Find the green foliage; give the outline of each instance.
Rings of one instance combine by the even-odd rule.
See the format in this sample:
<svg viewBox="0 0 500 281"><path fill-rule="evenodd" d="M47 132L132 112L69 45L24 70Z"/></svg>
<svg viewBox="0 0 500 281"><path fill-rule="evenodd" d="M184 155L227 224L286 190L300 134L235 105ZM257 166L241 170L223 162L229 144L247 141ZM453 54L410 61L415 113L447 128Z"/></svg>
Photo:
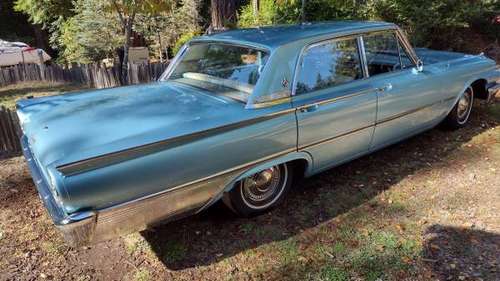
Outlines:
<svg viewBox="0 0 500 281"><path fill-rule="evenodd" d="M320 0L307 0L304 11L306 21L324 21L354 19L373 19L375 14L374 7L375 0L360 1L344 0L340 1ZM301 21L301 8L302 2L299 0L283 0L279 1L269 0L261 0L259 3L259 9L257 15L254 14L252 3L243 6L239 15L239 26L243 27L267 25L285 23L295 23Z"/></svg>
<svg viewBox="0 0 500 281"><path fill-rule="evenodd" d="M305 7L305 17L307 21L326 21L344 19L342 20L361 19L372 19L374 14L372 7L374 1L370 0L363 1L341 0L337 1L321 0L309 0Z"/></svg>
<svg viewBox="0 0 500 281"><path fill-rule="evenodd" d="M380 17L384 20L397 23L405 29L409 33L416 44L426 46L435 46L443 43L448 44L456 39L455 31L469 27L471 22L475 18L480 17L485 13L492 10L494 7L493 1L443 0L438 1L432 0L385 0L377 3L376 10Z"/></svg>
<svg viewBox="0 0 500 281"><path fill-rule="evenodd" d="M420 46L442 48L446 46L460 49L462 41L469 39L460 37L455 31L466 29L475 24L477 31L485 33L490 39L495 40L499 35L499 27L489 23L492 17L500 8L500 2L493 0L472 1L468 0L356 0L341 0L337 1L323 0L306 0L304 11L304 17L306 21L357 20L382 20L397 23L408 32L413 42ZM299 22L302 18L301 0L260 0L258 13L254 14L252 3L243 6L239 14L239 26L244 27L268 25L274 24Z"/></svg>
<svg viewBox="0 0 500 281"><path fill-rule="evenodd" d="M176 42L172 50L174 54L178 54L177 53L183 45L193 38L194 37L199 36L200 34L196 32L188 32L183 34L182 34Z"/></svg>
<svg viewBox="0 0 500 281"><path fill-rule="evenodd" d="M116 0L102 1L103 6L106 11L111 12L117 13L121 20L125 20L132 19L138 14L153 15L157 15L163 12L172 10L175 4L175 1L167 0Z"/></svg>
<svg viewBox="0 0 500 281"><path fill-rule="evenodd" d="M252 3L250 3L242 7L239 14L238 26L243 27L260 26L277 24L288 23L293 23L298 21L300 17L300 10L301 4L300 0L282 0L278 1L272 0L259 0L259 9L257 15L255 15Z"/></svg>
<svg viewBox="0 0 500 281"><path fill-rule="evenodd" d="M105 58L112 57L115 51L123 42L123 38L116 35L121 33L121 27L117 17L105 11L106 3L100 0L75 0L75 15L64 22L60 29L60 35L57 40L57 44L61 49L60 55L65 61L70 62L86 63L99 61Z"/></svg>
<svg viewBox="0 0 500 281"><path fill-rule="evenodd" d="M131 27L146 38L150 47L159 51L169 46L176 52L186 42L194 36L202 33L201 22L210 22L208 14L204 20L199 14L209 1L196 0L13 0L15 4L15 10L26 14L31 22L43 25L50 33L52 46L58 48L63 60L71 62L87 62L109 57L118 46L125 43L123 33ZM462 31L471 29L484 34L491 41L498 39L500 32L498 25L494 26L490 22L500 8L500 2L496 0L342 0L335 1L327 0L306 0L304 9L302 12L302 0L259 0L259 10L255 14L250 0L240 8L238 19L238 27L245 27L300 22L303 17L307 21L356 20L381 20L397 23L409 34L411 39L416 45L436 48L451 48L461 50L465 43L470 40Z"/></svg>
<svg viewBox="0 0 500 281"><path fill-rule="evenodd" d="M72 0L16 0L14 8L16 11L26 13L29 17L30 21L37 24L41 24L45 26L51 26L54 22L71 17L73 14L73 5Z"/></svg>
<svg viewBox="0 0 500 281"><path fill-rule="evenodd" d="M74 15L73 7L74 8L72 0L16 0L14 3L14 11L21 12L28 16L30 22L42 25L44 29L48 30L50 34L50 42L53 47L57 49L57 40L60 35L60 31L66 20Z"/></svg>
<svg viewBox="0 0 500 281"><path fill-rule="evenodd" d="M252 3L245 5L241 10L239 17L238 25L241 27L256 26L270 25L276 22L277 13L278 11L277 6L273 0L261 0L258 15L255 17Z"/></svg>
<svg viewBox="0 0 500 281"><path fill-rule="evenodd" d="M148 40L149 46L155 49L164 48L168 46L172 47L175 53L186 42L193 37L201 34L201 29L200 25L201 19L200 14L201 0L181 0L178 6L174 7L169 13L165 13L158 15L138 15L134 29L136 31L143 35Z"/></svg>

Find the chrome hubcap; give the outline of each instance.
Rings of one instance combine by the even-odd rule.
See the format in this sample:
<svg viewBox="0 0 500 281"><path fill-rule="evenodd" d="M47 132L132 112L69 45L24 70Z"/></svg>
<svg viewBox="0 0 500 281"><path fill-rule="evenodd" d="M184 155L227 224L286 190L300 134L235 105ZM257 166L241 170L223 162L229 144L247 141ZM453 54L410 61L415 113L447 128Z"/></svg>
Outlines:
<svg viewBox="0 0 500 281"><path fill-rule="evenodd" d="M274 166L252 175L241 181L241 190L243 201L250 207L257 209L268 207L279 198L286 184L287 170L286 166L281 167L279 166Z"/></svg>
<svg viewBox="0 0 500 281"><path fill-rule="evenodd" d="M465 123L468 118L470 111L472 107L472 93L470 89L468 89L462 96L459 101L458 104L457 109L457 113L458 121L461 123Z"/></svg>

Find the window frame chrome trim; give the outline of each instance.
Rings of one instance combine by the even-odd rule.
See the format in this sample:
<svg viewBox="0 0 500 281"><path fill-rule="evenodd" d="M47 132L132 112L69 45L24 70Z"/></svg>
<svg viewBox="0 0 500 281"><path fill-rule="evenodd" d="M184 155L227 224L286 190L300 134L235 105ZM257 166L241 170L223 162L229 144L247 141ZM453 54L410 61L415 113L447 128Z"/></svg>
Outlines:
<svg viewBox="0 0 500 281"><path fill-rule="evenodd" d="M416 63L418 59L418 57L416 61L412 54L415 52L407 52L408 49L406 45L403 41L399 33L399 28L390 28L390 29L368 32L360 35L363 42L364 59L366 70L368 73L368 78L375 77L380 75L391 74L396 74L407 70L410 68L402 68L402 62L400 46L408 56L413 63L412 67L416 67ZM398 53L399 61L401 68L397 70L378 74L373 76L369 74L368 63L366 56L366 52L364 44L364 37L379 33L383 33L386 32L391 32L395 39L397 43L398 49Z"/></svg>
<svg viewBox="0 0 500 281"><path fill-rule="evenodd" d="M416 66L419 59L418 55L416 53L413 47L408 40L404 33L399 27L395 27L394 29L396 33L397 38L399 39L398 41L402 43L402 47L407 54L408 54L414 65L414 67Z"/></svg>
<svg viewBox="0 0 500 281"><path fill-rule="evenodd" d="M358 47L361 53L361 61L365 79L367 79L370 77L368 68L368 64L366 58L366 52L364 44L364 39L362 35L359 35L357 39L358 43Z"/></svg>
<svg viewBox="0 0 500 281"><path fill-rule="evenodd" d="M310 49L319 46L332 42L345 40L354 39L356 46L359 59L361 66L361 70L363 77L358 79L341 84L332 86L327 88L333 88L341 85L345 85L357 81L362 80L367 78L364 73L362 59L362 54L360 49L358 40L359 34L355 32L355 34L342 35L342 36L323 39L318 40L304 46L301 50L295 66L292 85L291 97L297 96L296 92L297 88L299 69L303 61L305 53ZM310 93L305 93L305 95L312 93L313 92L308 92Z"/></svg>
<svg viewBox="0 0 500 281"><path fill-rule="evenodd" d="M302 47L297 58L296 63L294 69L291 93L291 98L297 96L296 92L299 69L301 64L303 60L304 53L311 47L315 45L320 44L324 42L333 41L341 39L356 38L359 45L359 40L363 43L360 47L358 44L358 52L362 51L362 55L360 59L363 65L363 69L366 65L367 69L366 57L366 52L364 46L364 41L363 36L370 34L389 31L395 33L397 38L402 43L402 48L408 51L408 54L415 66L419 58L418 57L413 48L402 31L399 27L394 25L395 26L384 27L374 30L354 32L349 34L343 35L333 35L327 38L322 38L307 44ZM356 81L371 78L366 68L366 73L363 78L348 82L346 84Z"/></svg>
<svg viewBox="0 0 500 281"><path fill-rule="evenodd" d="M193 39L182 46L179 52L169 64L167 68L157 81L167 81L171 74L173 70L184 56L186 54L186 50L191 46L197 44L208 44L212 43L224 45L241 47L246 48L250 48L261 51L266 52L270 56L273 54L271 49L256 45L240 43L223 40L215 40ZM267 61L264 67L264 69L267 65ZM255 86L258 84L254 85Z"/></svg>

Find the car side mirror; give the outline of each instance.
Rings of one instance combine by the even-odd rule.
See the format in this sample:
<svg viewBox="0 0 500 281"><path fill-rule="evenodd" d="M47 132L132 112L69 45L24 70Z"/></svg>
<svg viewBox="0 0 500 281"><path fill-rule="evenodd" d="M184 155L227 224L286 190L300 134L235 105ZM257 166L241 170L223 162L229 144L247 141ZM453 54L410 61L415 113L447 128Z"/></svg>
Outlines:
<svg viewBox="0 0 500 281"><path fill-rule="evenodd" d="M417 72L422 72L424 67L423 62L422 60L418 59L417 61L416 68Z"/></svg>

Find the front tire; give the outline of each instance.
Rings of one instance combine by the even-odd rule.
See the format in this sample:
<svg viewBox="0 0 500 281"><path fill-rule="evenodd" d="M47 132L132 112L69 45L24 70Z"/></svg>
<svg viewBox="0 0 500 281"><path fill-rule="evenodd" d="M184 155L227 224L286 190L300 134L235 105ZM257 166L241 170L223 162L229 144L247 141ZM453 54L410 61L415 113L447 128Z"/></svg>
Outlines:
<svg viewBox="0 0 500 281"><path fill-rule="evenodd" d="M249 217L259 215L268 211L281 203L291 187L293 177L291 167L286 164L280 164L256 173L237 182L233 189L227 193L224 202L227 206L237 214L244 217Z"/></svg>
<svg viewBox="0 0 500 281"><path fill-rule="evenodd" d="M448 115L443 122L443 124L446 128L454 130L464 127L468 121L471 113L474 99L474 95L472 87L468 87L462 95L451 111Z"/></svg>

